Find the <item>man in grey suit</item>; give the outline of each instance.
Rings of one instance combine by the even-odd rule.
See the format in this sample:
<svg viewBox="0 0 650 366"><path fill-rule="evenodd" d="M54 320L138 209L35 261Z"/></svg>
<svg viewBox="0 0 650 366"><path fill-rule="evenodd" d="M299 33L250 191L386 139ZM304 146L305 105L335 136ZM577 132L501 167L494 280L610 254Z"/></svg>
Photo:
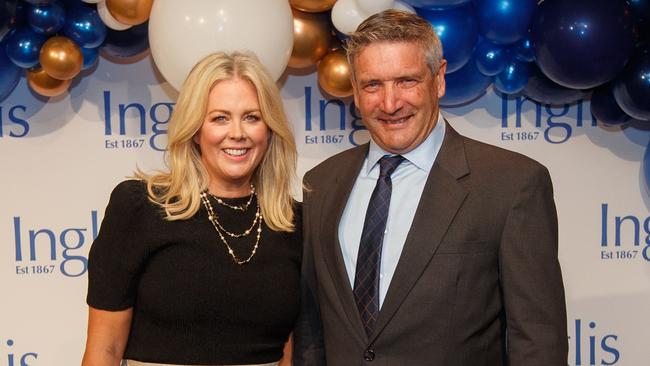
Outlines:
<svg viewBox="0 0 650 366"><path fill-rule="evenodd" d="M304 311L294 333L294 365L322 364L326 358L327 365L438 366L566 366L568 347L563 283L557 255L557 219L550 176L546 168L527 157L461 136L440 116L438 102L445 92L445 68L440 42L429 24L416 15L390 9L366 19L349 39L346 47L353 74L354 98L372 141L329 158L305 175L304 211Z"/></svg>

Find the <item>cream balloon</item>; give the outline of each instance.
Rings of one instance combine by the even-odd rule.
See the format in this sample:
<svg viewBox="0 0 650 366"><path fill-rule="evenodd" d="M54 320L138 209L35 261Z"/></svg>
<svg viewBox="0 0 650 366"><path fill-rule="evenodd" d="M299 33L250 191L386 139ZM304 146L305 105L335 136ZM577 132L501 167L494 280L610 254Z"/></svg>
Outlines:
<svg viewBox="0 0 650 366"><path fill-rule="evenodd" d="M92 4L95 3L99 3L101 1L105 1L103 0L82 0L83 2Z"/></svg>
<svg viewBox="0 0 650 366"><path fill-rule="evenodd" d="M331 12L332 23L340 32L348 35L355 31L359 24L367 17L362 14L355 0L338 0L334 5Z"/></svg>
<svg viewBox="0 0 650 366"><path fill-rule="evenodd" d="M393 9L400 10L415 14L416 12L415 8L403 1L398 0L394 2Z"/></svg>
<svg viewBox="0 0 650 366"><path fill-rule="evenodd" d="M121 23L114 18L108 9L106 5L106 0L100 0L97 4L97 10L100 17L106 26L114 30L119 31L125 30L130 28L133 26Z"/></svg>
<svg viewBox="0 0 650 366"><path fill-rule="evenodd" d="M293 17L288 1L284 0L188 0L183 2L183 6L178 6L178 0L156 0L153 5L149 20L149 40L152 57L164 78L176 89L180 89L191 68L203 57L215 51L247 50L255 52L260 60L275 79L279 79L287 65L293 49Z"/></svg>
<svg viewBox="0 0 650 366"><path fill-rule="evenodd" d="M395 1L393 0L355 0L360 13L364 14L368 16L378 13L384 10L393 8Z"/></svg>

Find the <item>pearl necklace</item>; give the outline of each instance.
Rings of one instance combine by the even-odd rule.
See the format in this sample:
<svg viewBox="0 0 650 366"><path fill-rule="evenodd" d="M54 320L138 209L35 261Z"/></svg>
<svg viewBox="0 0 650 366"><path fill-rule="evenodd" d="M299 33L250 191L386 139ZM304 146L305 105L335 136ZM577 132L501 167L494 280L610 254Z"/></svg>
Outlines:
<svg viewBox="0 0 650 366"><path fill-rule="evenodd" d="M203 191L200 195L201 200L208 213L208 219L212 224L220 238L227 248L229 254L237 265L242 265L251 261L257 250L261 236L263 219L260 208L259 203L257 204L255 217L250 227L241 233L231 233L224 228L218 220L218 218L209 200L207 191ZM257 234L255 244L249 256L245 259L239 259L232 248L228 243L224 235L225 234L233 238L238 238L246 236L250 234L256 224L258 225L257 230ZM243 206L232 206L227 204L223 204L226 206L236 210L242 210L244 206L248 207L252 201L252 197L255 193L254 188L251 184L251 197L248 202L248 203Z"/></svg>
<svg viewBox="0 0 650 366"><path fill-rule="evenodd" d="M253 184L251 182L250 187L250 196L247 202L241 206L237 206L231 205L223 201L220 197L216 196L208 191L207 193L215 199L220 205L228 207L232 209L242 211L246 211L250 205L252 201L253 196L255 193L255 188Z"/></svg>

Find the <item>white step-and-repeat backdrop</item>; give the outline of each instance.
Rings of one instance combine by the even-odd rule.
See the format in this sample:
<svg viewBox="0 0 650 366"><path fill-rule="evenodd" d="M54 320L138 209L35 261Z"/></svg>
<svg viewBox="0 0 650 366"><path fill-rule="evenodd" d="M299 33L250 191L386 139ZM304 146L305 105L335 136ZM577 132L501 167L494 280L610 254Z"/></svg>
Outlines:
<svg viewBox="0 0 650 366"><path fill-rule="evenodd" d="M177 93L158 75L149 56L133 64L115 64L101 58L96 70L76 80L68 94L47 100L31 93L24 80L0 106L0 288L2 295L0 313L0 366L66 366L79 364L85 343L87 308L85 303L87 254L101 222L110 191L137 167L147 170L161 168L167 126ZM650 365L647 346L650 339L650 197L644 181L641 162L650 138L650 126L610 127L592 120L587 101L561 107L547 107L523 98L506 100L491 91L473 104L443 111L456 130L479 140L524 153L544 163L552 174L560 222L560 255L567 295L570 354L566 365L604 365L637 366ZM368 136L348 99L339 100L322 95L314 73L287 74L282 80L282 94L299 146L299 176L329 155L366 141Z"/></svg>

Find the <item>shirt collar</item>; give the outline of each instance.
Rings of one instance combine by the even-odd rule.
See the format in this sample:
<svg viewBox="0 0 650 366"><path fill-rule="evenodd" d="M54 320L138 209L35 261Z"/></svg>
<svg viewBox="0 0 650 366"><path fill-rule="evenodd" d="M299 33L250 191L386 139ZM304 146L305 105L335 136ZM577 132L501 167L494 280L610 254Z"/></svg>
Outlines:
<svg viewBox="0 0 650 366"><path fill-rule="evenodd" d="M445 133L445 121L441 113L438 113L437 122L432 131L422 143L412 150L404 154L405 159L419 169L428 172L430 171L441 147ZM366 162L366 174L368 174L383 156L392 154L379 147L372 138L370 141L369 150Z"/></svg>

